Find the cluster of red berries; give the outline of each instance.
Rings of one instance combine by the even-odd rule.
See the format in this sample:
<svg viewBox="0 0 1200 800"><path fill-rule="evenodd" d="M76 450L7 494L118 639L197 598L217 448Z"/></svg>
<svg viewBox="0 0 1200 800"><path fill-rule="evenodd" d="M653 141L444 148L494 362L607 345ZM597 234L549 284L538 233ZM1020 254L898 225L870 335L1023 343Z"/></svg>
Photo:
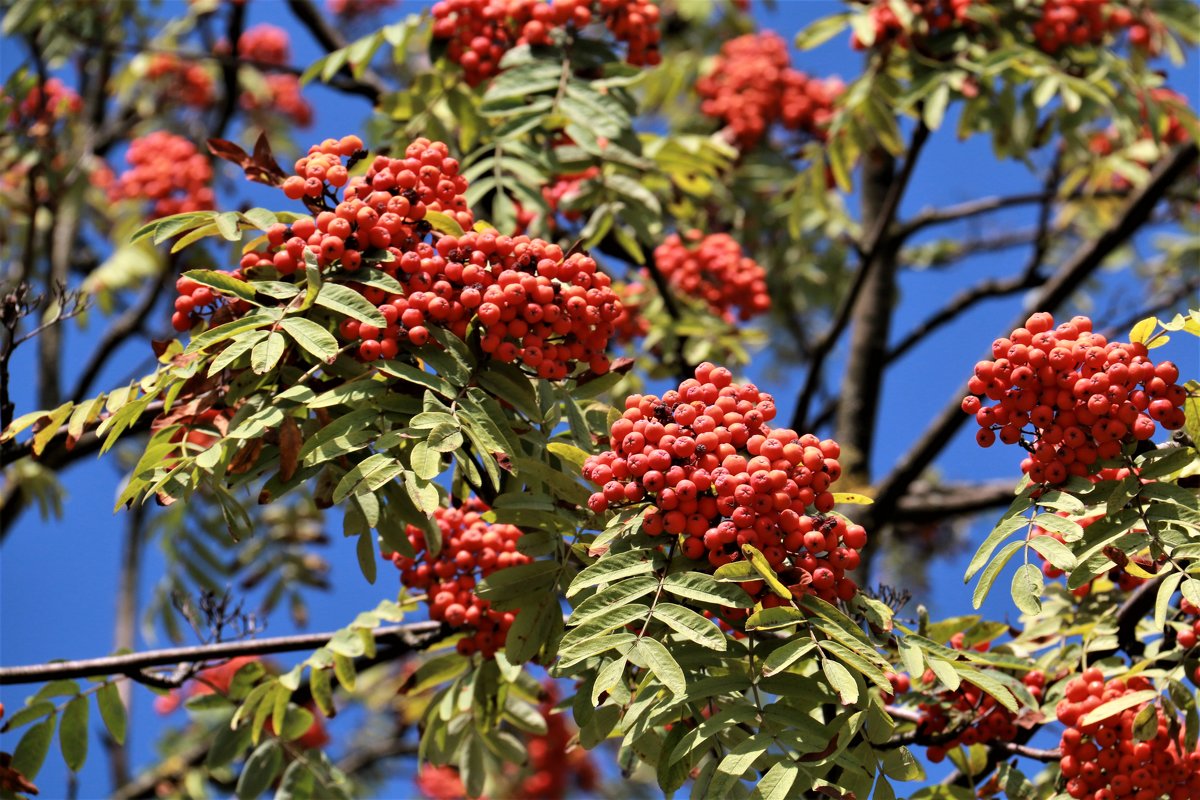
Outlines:
<svg viewBox="0 0 1200 800"><path fill-rule="evenodd" d="M433 516L442 534L442 546L436 555L430 553L423 532L414 526L407 526L406 534L415 554L412 558L395 552L390 558L401 573L401 582L406 588L425 590L431 619L442 622L453 628L472 632L457 642L458 653L468 655L477 652L490 659L502 648L515 616L514 612L501 612L491 608L490 603L478 597L474 591L477 582L498 570L530 562L530 558L516 550L521 531L513 525L487 523L482 516L489 508L481 501L472 497L462 508L439 508Z"/></svg>
<svg viewBox="0 0 1200 800"><path fill-rule="evenodd" d="M925 737L937 737L949 731L957 731L953 736L927 748L926 755L935 764L944 760L946 753L960 746L1011 741L1017 736L1018 728L1015 715L989 695L967 681L957 690L940 692L935 700L918 704L922 717L918 724L918 735ZM1021 680L1035 699L1041 701L1046 676L1040 671L1030 671Z"/></svg>
<svg viewBox="0 0 1200 800"><path fill-rule="evenodd" d="M823 140L833 113L833 103L845 88L839 79L817 79L792 68L786 42L774 31L758 34L749 34L726 41L710 72L696 82L696 91L702 99L701 110L705 115L719 119L729 128L740 147L749 149L763 139L771 125L778 122L785 128Z"/></svg>
<svg viewBox="0 0 1200 800"><path fill-rule="evenodd" d="M526 743L529 758L527 769L532 770L521 782L515 796L532 800L559 800L567 796L572 788L587 793L595 790L599 775L596 767L586 750L572 742L576 732L564 713L554 713L559 697L555 683L546 680L543 684L543 694L538 709L545 721L547 730L545 734L528 736Z"/></svg>
<svg viewBox="0 0 1200 800"><path fill-rule="evenodd" d="M298 77L290 74L272 73L264 76L264 95L260 96L251 91L244 92L239 101L243 110L250 112L272 112L280 114L292 121L298 127L309 127L313 120L313 109L304 97Z"/></svg>
<svg viewBox="0 0 1200 800"><path fill-rule="evenodd" d="M189 139L164 131L156 131L131 141L126 154L130 168L109 185L109 197L114 202L130 199L149 201L153 203L150 216L156 217L214 208L214 194L211 186L213 174L210 162Z"/></svg>
<svg viewBox="0 0 1200 800"><path fill-rule="evenodd" d="M247 28L239 38L237 50L240 57L265 64L278 66L286 64L290 58L290 40L286 30L266 23Z"/></svg>
<svg viewBox="0 0 1200 800"><path fill-rule="evenodd" d="M584 477L602 486L587 502L593 512L602 513L611 506L648 502L643 529L649 535L680 535L683 555L717 567L743 559L742 544L759 549L786 586L797 594L814 594L829 601L852 599L857 587L847 573L858 566L867 531L830 512L836 501L829 488L841 475L836 442L768 425L777 412L774 399L751 384L734 384L730 370L704 363L675 390L666 391L661 399L653 395L633 395L626 399L624 414L611 425L610 450L587 459L583 468ZM759 580L740 584L767 606L782 602Z"/></svg>
<svg viewBox="0 0 1200 800"><path fill-rule="evenodd" d="M1181 599L1180 612L1192 618L1189 626L1178 631L1176 642L1182 649L1189 650L1195 646L1200 639L1200 609L1186 599Z"/></svg>
<svg viewBox="0 0 1200 800"><path fill-rule="evenodd" d="M186 106L202 109L210 107L214 101L214 84L212 76L204 67L193 61L184 60L173 54L160 53L152 56L147 67L145 76L148 80L161 82L169 100L177 100Z"/></svg>
<svg viewBox="0 0 1200 800"><path fill-rule="evenodd" d="M1020 465L1034 483L1059 484L1071 475L1085 476L1099 468L1101 461L1120 456L1124 444L1153 436L1156 421L1171 431L1183 427L1186 390L1176 383L1179 371L1171 362L1153 363L1144 344L1112 342L1093 332L1091 320L1081 315L1055 328L1052 315L1042 312L1030 316L1025 326L992 343L993 360L979 361L968 384L970 393L962 402L963 411L974 416L981 429L975 438L982 448L991 446L998 437L1005 444L1021 443L1031 454ZM983 404L981 396L995 402L990 407Z"/></svg>
<svg viewBox="0 0 1200 800"><path fill-rule="evenodd" d="M613 286L622 304L622 312L614 321L614 339L621 344L628 344L647 335L650 328L650 322L642 312L642 301L648 290L645 284L638 281Z"/></svg>
<svg viewBox="0 0 1200 800"><path fill-rule="evenodd" d="M1161 708L1157 709L1157 731L1153 739L1138 742L1134 734L1134 721L1145 704L1123 710L1105 719L1084 725L1080 722L1087 714L1102 705L1131 693L1155 688L1143 675L1106 681L1101 670L1093 666L1066 684L1064 697L1056 706L1057 717L1067 728L1062 735L1060 767L1067 795L1078 800L1111 800L1115 798L1132 798L1136 800L1156 800L1160 798L1187 800L1200 796L1200 750L1186 751L1183 732L1166 717Z"/></svg>
<svg viewBox="0 0 1200 800"><path fill-rule="evenodd" d="M242 108L249 112L272 111L282 114L302 128L311 124L313 116L312 108L303 96L299 76L287 73L270 73L264 76L264 92L262 96L248 90L242 93L239 101ZM270 66L283 66L290 60L290 42L287 32L281 28L268 24L259 24L246 30L239 39L237 48L239 57Z"/></svg>
<svg viewBox="0 0 1200 800"><path fill-rule="evenodd" d="M894 10L892 0L875 0L868 13L875 33L872 47L877 48L894 43L906 47L914 36L930 36L957 26L969 25L968 11L975 0L906 0L913 20L908 29ZM853 31L851 38L851 47L856 50L864 50L868 45Z"/></svg>
<svg viewBox="0 0 1200 800"><path fill-rule="evenodd" d="M13 128L28 129L36 125L50 127L57 121L82 110L82 100L76 92L57 78L50 78L40 85L35 84L10 113L9 122Z"/></svg>
<svg viewBox="0 0 1200 800"><path fill-rule="evenodd" d="M546 45L551 43L553 31L561 29L581 30L596 20L603 20L616 39L627 44L626 61L633 65L657 64L660 59L658 51L660 10L651 0L441 0L432 6L434 38L446 42L448 58L463 67L466 81L474 87L501 71L499 63L507 51L521 44Z"/></svg>
<svg viewBox="0 0 1200 800"><path fill-rule="evenodd" d="M468 185L443 143L420 139L408 147L404 158L377 157L363 177L350 178L341 158L358 156L363 143L355 136L316 145L296 165L297 173L282 184L286 195L320 207L330 198L337 204L290 226L278 225L267 232L271 250L247 254L240 263L243 271L267 266L286 276L301 268L305 250L314 252L321 267L337 265L351 274L359 269L368 250L391 253L379 267L404 285L403 295L372 287L358 288L378 308L388 324L384 329L346 319L338 329L346 343L361 340L358 353L364 361L394 357L403 338L417 347L429 341L428 324L444 327L462 339L472 322L478 322L481 348L503 363L519 362L542 378L565 379L580 362L599 375L610 368L605 352L622 308L609 279L585 253L564 254L559 246L525 236L512 237L470 230L474 220L463 195ZM444 235L434 245L423 240L431 228L425 218L429 210L450 214L468 232L459 237ZM343 200L336 203L336 189L344 187Z"/></svg>
<svg viewBox="0 0 1200 800"><path fill-rule="evenodd" d="M768 311L770 307L770 296L767 289L765 270L755 261L746 255L733 237L723 233L705 235L695 229L682 235L676 234L669 235L654 251L655 264L665 277L685 294L703 300L712 311L730 320L734 318L745 321Z"/></svg>
<svg viewBox="0 0 1200 800"><path fill-rule="evenodd" d="M329 12L337 16L349 19L378 13L395 5L397 0L326 0L326 7Z"/></svg>
<svg viewBox="0 0 1200 800"><path fill-rule="evenodd" d="M1130 9L1115 5L1109 0L1044 0L1039 18L1033 23L1032 33L1039 48L1052 55L1069 46L1098 46L1106 43L1110 34L1127 29L1130 44L1136 48L1153 51L1155 47L1152 38L1151 24L1146 20L1138 20Z"/></svg>

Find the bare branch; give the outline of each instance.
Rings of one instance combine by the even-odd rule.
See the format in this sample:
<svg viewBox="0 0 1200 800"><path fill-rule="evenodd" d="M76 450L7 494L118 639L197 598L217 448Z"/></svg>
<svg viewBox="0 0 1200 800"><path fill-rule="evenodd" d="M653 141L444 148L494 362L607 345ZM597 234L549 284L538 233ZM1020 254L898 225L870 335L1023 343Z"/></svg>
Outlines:
<svg viewBox="0 0 1200 800"><path fill-rule="evenodd" d="M0 668L0 685L38 683L53 680L83 678L94 676L123 675L140 679L144 670L155 667L222 660L238 656L271 654L314 649L325 645L337 632L327 632L156 650L110 657ZM437 622L420 622L381 628L372 632L377 642L391 641L400 644L408 651L419 650L445 633L443 625Z"/></svg>
<svg viewBox="0 0 1200 800"><path fill-rule="evenodd" d="M933 522L977 513L1010 504L1014 496L1012 481L1003 480L987 483L962 485L956 484L932 486L914 489L901 498L891 519L895 522L918 523Z"/></svg>
<svg viewBox="0 0 1200 800"><path fill-rule="evenodd" d="M898 247L899 241L887 235L923 147L929 136L929 129L920 121L914 130L905 162L900 173L892 183L865 238L860 244L861 259L859 268L851 285L836 312L831 326L812 349L808 372L794 412L791 427L797 430L804 429L810 403L822 380L824 364L848 324L859 295L878 259L881 248L887 239L889 246Z"/></svg>

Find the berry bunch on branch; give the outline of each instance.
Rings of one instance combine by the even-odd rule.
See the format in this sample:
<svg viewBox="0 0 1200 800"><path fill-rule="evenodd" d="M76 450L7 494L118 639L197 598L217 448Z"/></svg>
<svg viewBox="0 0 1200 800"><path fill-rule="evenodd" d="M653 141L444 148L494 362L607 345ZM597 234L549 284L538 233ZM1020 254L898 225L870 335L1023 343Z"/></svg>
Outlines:
<svg viewBox="0 0 1200 800"><path fill-rule="evenodd" d="M752 148L765 138L773 124L779 123L786 130L799 132L822 141L834 112L832 106L844 89L844 84L836 78L824 79L814 78L791 67L787 44L774 32L739 36L725 43L710 72L697 82L696 90L701 98L701 113L724 121L741 149Z"/></svg>
<svg viewBox="0 0 1200 800"><path fill-rule="evenodd" d="M1149 680L1143 676L1106 680L1101 669L1091 667L1066 684L1064 697L1056 705L1057 719L1068 728L1062 734L1060 767L1067 794L1077 800L1103 800L1120 797L1153 800L1166 797L1172 800L1186 800L1200 796L1200 749L1187 749L1178 719L1173 721L1154 698L1130 705L1122 699L1158 694Z"/></svg>
<svg viewBox="0 0 1200 800"><path fill-rule="evenodd" d="M746 254L734 238L724 233L705 235L697 230L690 230L682 237L678 234L669 235L654 251L655 264L665 277L684 294L704 301L712 311L728 320L746 321L770 310L765 270Z"/></svg>
<svg viewBox="0 0 1200 800"><path fill-rule="evenodd" d="M507 236L489 228L473 231L474 218L463 197L468 185L445 144L421 138L409 145L403 158L375 157L364 174L351 177L348 166L367 157L357 136L315 144L295 165L295 173L282 181L281 188L289 198L302 200L315 215L272 225L266 230L266 249L247 252L231 277L237 280L262 279L299 280L310 260L318 270L347 281L346 285L368 301L375 314L346 316L336 328L344 346L353 348L362 362L395 358L403 346L423 347L430 341L430 326L440 327L465 340L473 332L482 352L504 363L520 363L531 373L547 379L566 379L580 364L597 375L609 369L606 349L622 307L608 277L585 252L565 254L560 246L526 236ZM184 330L196 321L195 312L177 308L176 329ZM193 298L193 309L207 306Z"/></svg>
<svg viewBox="0 0 1200 800"><path fill-rule="evenodd" d="M447 58L463 67L466 81L474 87L500 72L500 63L506 52L520 45L551 45L564 36L576 36L594 23L603 24L616 40L626 45L626 63L639 66L659 64L660 11L654 0L441 0L432 7L434 40L445 43Z"/></svg>
<svg viewBox="0 0 1200 800"><path fill-rule="evenodd" d="M647 502L643 530L651 536L678 536L682 554L713 569L744 559L747 546L758 550L792 593L815 595L827 601L850 600L858 589L849 573L859 565L859 550L866 544L866 530L831 512L837 500L830 489L842 472L837 460L840 450L835 442L768 425L776 413L774 399L751 384L734 384L730 370L705 363L696 368L695 375L661 397L637 394L627 398L623 415L611 425L610 450L587 459L582 474L603 488L591 496L588 505L597 514L612 508ZM769 608L784 601L760 579L743 581L742 588ZM745 610L730 609L734 617Z"/></svg>
<svg viewBox="0 0 1200 800"><path fill-rule="evenodd" d="M1143 343L1108 342L1104 336L1093 332L1090 318L1078 316L1056 328L1052 315L1038 312L1008 337L998 339L992 344L993 359L979 362L967 386L971 393L962 401L963 412L973 415L980 428L975 440L983 447L990 447L997 439L1006 444L1019 444L1030 453L1020 466L1035 484L1062 484L1070 476L1088 476L1123 454L1127 445L1151 438L1158 424L1171 431L1184 425L1185 389L1176 383L1180 373L1172 362L1153 363Z"/></svg>
<svg viewBox="0 0 1200 800"><path fill-rule="evenodd" d="M488 509L482 501L473 498L459 508L439 508L434 514L434 520L441 534L440 547L433 547L421 529L407 525L406 534L413 551L412 556L395 553L390 556L401 575L401 582L406 588L425 591L430 618L467 633L457 644L458 653L467 655L478 652L485 658L493 658L497 650L502 649L516 613L498 611L474 592L477 583L500 569L527 563L531 560L516 548L522 532L514 525L486 523L482 516Z"/></svg>
<svg viewBox="0 0 1200 800"><path fill-rule="evenodd" d="M147 218L153 218L214 208L213 175L210 161L191 141L181 136L164 131L156 131L132 140L125 157L130 167L109 185L108 192L111 201L132 200L152 202Z"/></svg>

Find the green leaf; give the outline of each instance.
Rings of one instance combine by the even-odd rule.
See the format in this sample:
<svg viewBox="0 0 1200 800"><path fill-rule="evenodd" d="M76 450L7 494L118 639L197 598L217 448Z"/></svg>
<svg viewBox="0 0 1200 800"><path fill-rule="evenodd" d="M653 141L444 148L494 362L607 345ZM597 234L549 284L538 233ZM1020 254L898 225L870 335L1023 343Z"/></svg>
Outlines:
<svg viewBox="0 0 1200 800"><path fill-rule="evenodd" d="M1015 604L1023 612L1030 615L1036 615L1040 613L1042 608L1041 597L1044 587L1043 573L1039 567L1029 562L1019 567L1014 574L1012 584L1012 596Z"/></svg>
<svg viewBox="0 0 1200 800"><path fill-rule="evenodd" d="M495 605L514 598L554 591L559 571L559 565L553 561L535 561L497 570L477 584L474 591L479 597Z"/></svg>
<svg viewBox="0 0 1200 800"><path fill-rule="evenodd" d="M276 331L272 331L266 339L255 345L251 352L251 367L254 373L261 375L271 371L276 365L283 354L286 344L283 335Z"/></svg>
<svg viewBox="0 0 1200 800"><path fill-rule="evenodd" d="M235 728L230 725L222 725L216 734L205 758L205 766L211 770L219 769L237 758L251 743L251 725L242 725Z"/></svg>
<svg viewBox="0 0 1200 800"><path fill-rule="evenodd" d="M1164 578L1157 591L1154 615L1154 624L1156 629L1160 631L1164 629L1166 619L1174 593L1184 576L1182 572L1174 572Z"/></svg>
<svg viewBox="0 0 1200 800"><path fill-rule="evenodd" d="M0 728L0 732L5 733L20 727L33 721L41 719L55 712L55 707L53 703L47 700L35 701L8 717Z"/></svg>
<svg viewBox="0 0 1200 800"><path fill-rule="evenodd" d="M216 216L214 221L218 231L222 237L229 241L240 241L241 237L241 232L239 226L240 218L238 212L234 211L220 213Z"/></svg>
<svg viewBox="0 0 1200 800"><path fill-rule="evenodd" d="M254 305L259 305L255 299L255 292L253 286L245 281L238 279L227 273L208 269L187 270L183 275L198 283L216 290L224 294L236 297Z"/></svg>
<svg viewBox="0 0 1200 800"><path fill-rule="evenodd" d="M1083 528L1076 522L1056 514L1043 513L1036 516L1033 521L1034 525L1041 527L1046 530L1063 534L1064 538L1068 541L1076 541L1083 537Z"/></svg>
<svg viewBox="0 0 1200 800"><path fill-rule="evenodd" d="M694 572L682 572L668 575L663 582L663 589L679 597L697 602L736 608L749 608L754 605L753 600L746 592L739 587L719 582L710 575Z"/></svg>
<svg viewBox="0 0 1200 800"><path fill-rule="evenodd" d="M59 734L60 747L66 764L71 771L78 772L86 760L89 734L88 725L90 707L88 699L83 695L70 701L63 711Z"/></svg>
<svg viewBox="0 0 1200 800"><path fill-rule="evenodd" d="M814 21L796 35L795 40L795 47L799 50L810 50L841 34L850 22L851 16L843 13L830 16ZM875 29L871 27L872 35Z"/></svg>
<svg viewBox="0 0 1200 800"><path fill-rule="evenodd" d="M53 739L57 719L57 715L51 715L41 722L27 729L13 751L11 767L30 780L35 779L43 764Z"/></svg>
<svg viewBox="0 0 1200 800"><path fill-rule="evenodd" d="M100 714L111 737L117 744L124 744L127 726L125 708L120 698L119 691L115 683L108 683L99 689L96 696Z"/></svg>
<svg viewBox="0 0 1200 800"><path fill-rule="evenodd" d="M425 221L429 222L433 229L441 233L450 235L456 237L462 237L464 232L460 224L452 217L445 213L433 210L427 210L425 216Z"/></svg>
<svg viewBox="0 0 1200 800"><path fill-rule="evenodd" d="M924 771L920 763L906 746L902 746L885 752L883 762L883 770L886 775L896 780L907 781L920 780L924 778Z"/></svg>
<svg viewBox="0 0 1200 800"><path fill-rule="evenodd" d="M334 503L339 503L352 493L356 493L363 486L373 492L393 479L403 471L403 465L396 459L380 452L370 456L359 463L342 477L333 491L332 498Z"/></svg>
<svg viewBox="0 0 1200 800"><path fill-rule="evenodd" d="M454 423L440 423L428 432L425 444L428 448L438 453L450 453L461 447L463 443L463 436L456 422Z"/></svg>
<svg viewBox="0 0 1200 800"><path fill-rule="evenodd" d="M247 760L236 786L236 795L239 800L253 800L268 788L278 774L283 764L283 755L280 747L274 739L269 739L257 747Z"/></svg>
<svg viewBox="0 0 1200 800"><path fill-rule="evenodd" d="M1055 567L1064 571L1069 571L1075 568L1076 563L1074 555L1068 547L1052 536L1032 536L1029 541L1030 546Z"/></svg>
<svg viewBox="0 0 1200 800"><path fill-rule="evenodd" d="M612 583L623 578L649 573L654 570L653 552L648 550L638 549L600 558L597 562L581 571L572 582L567 592L567 597L572 597L583 589L603 583Z"/></svg>
<svg viewBox="0 0 1200 800"><path fill-rule="evenodd" d="M799 774L799 768L794 762L785 760L775 763L759 781L750 796L752 800L788 800L791 796L791 789Z"/></svg>
<svg viewBox="0 0 1200 800"><path fill-rule="evenodd" d="M436 477L442 470L442 454L430 448L427 442L419 441L414 444L410 453L410 466L418 478L429 481Z"/></svg>
<svg viewBox="0 0 1200 800"><path fill-rule="evenodd" d="M356 550L357 559L362 573L370 584L374 584L376 579L376 547L373 535L368 532L359 535Z"/></svg>
<svg viewBox="0 0 1200 800"><path fill-rule="evenodd" d="M822 670L834 690L838 695L843 705L853 705L859 698L859 685L850 672L840 663L832 659L825 659L822 663Z"/></svg>
<svg viewBox="0 0 1200 800"><path fill-rule="evenodd" d="M1147 689L1128 694L1102 704L1079 719L1078 726L1083 727L1106 720L1119 714L1123 711L1153 700L1159 696L1159 692L1154 689Z"/></svg>
<svg viewBox="0 0 1200 800"><path fill-rule="evenodd" d="M278 735L281 740L288 742L296 740L309 731L315 718L311 711L291 703L287 708L282 726Z"/></svg>
<svg viewBox="0 0 1200 800"><path fill-rule="evenodd" d="M670 602L659 602L653 609L653 618L663 623L685 638L713 651L725 651L727 644L725 636L714 622L685 607Z"/></svg>
<svg viewBox="0 0 1200 800"><path fill-rule="evenodd" d="M764 677L771 677L782 672L794 663L815 649L817 645L810 639L797 637L773 651L763 660L762 669Z"/></svg>
<svg viewBox="0 0 1200 800"><path fill-rule="evenodd" d="M684 675L678 663L663 644L653 639L643 638L636 641L629 658L651 670L660 683L678 697L683 697L686 692L686 683Z"/></svg>
<svg viewBox="0 0 1200 800"><path fill-rule="evenodd" d="M541 648L544 643L562 627L562 616L556 595L544 594L539 601L522 607L516 616L506 638L504 651L507 658L514 664L522 664L533 658Z"/></svg>
<svg viewBox="0 0 1200 800"><path fill-rule="evenodd" d="M324 283L316 297L316 304L363 323L368 323L382 329L387 327L387 321L377 308L361 294L346 286L334 283Z"/></svg>
<svg viewBox="0 0 1200 800"><path fill-rule="evenodd" d="M1006 545L984 571L973 594L973 607L978 609L1001 571L1014 554L1026 544L1022 541L1016 541Z"/></svg>
<svg viewBox="0 0 1200 800"><path fill-rule="evenodd" d="M332 363L336 358L339 348L338 340L321 325L303 317L291 316L283 319L280 323L280 328L290 335L293 340L305 350L324 363Z"/></svg>
<svg viewBox="0 0 1200 800"><path fill-rule="evenodd" d="M996 548L1006 539L1019 530L1029 525L1029 520L1022 517L1006 517L991 531L970 562L964 576L964 583L969 582L988 562Z"/></svg>
<svg viewBox="0 0 1200 800"><path fill-rule="evenodd" d="M745 626L747 630L769 630L791 626L804 621L806 617L800 610L790 606L776 606L778 607L765 608L755 613L746 621Z"/></svg>

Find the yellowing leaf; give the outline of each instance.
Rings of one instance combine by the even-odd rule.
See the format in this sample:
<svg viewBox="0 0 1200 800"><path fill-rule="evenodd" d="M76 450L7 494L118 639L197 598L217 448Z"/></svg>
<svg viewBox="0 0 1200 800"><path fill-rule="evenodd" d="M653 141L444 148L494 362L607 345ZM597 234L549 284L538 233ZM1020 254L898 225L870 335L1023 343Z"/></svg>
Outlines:
<svg viewBox="0 0 1200 800"><path fill-rule="evenodd" d="M1130 341L1134 343L1146 343L1158 325L1158 320L1154 317L1149 317L1135 324L1131 330L1130 335Z"/></svg>

